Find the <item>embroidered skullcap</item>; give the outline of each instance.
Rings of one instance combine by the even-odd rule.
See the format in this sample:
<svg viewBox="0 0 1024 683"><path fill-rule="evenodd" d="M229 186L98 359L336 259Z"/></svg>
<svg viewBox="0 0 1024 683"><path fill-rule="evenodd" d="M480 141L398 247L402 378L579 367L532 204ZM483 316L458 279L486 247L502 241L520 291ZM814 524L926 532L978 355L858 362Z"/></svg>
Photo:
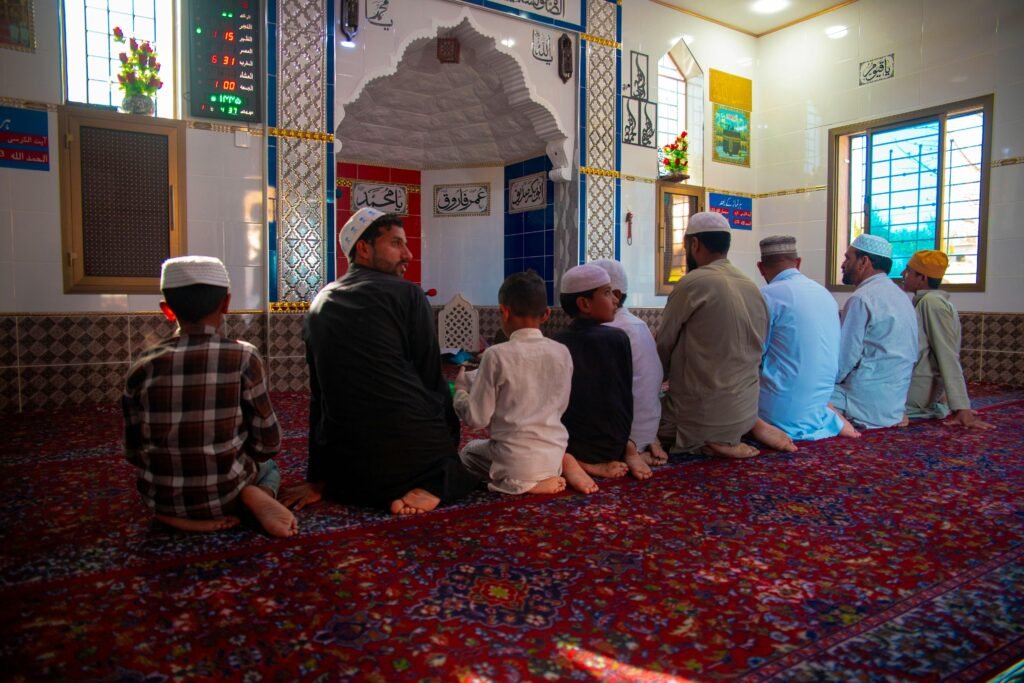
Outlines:
<svg viewBox="0 0 1024 683"><path fill-rule="evenodd" d="M338 239L340 248L347 257L356 242L370 225L376 220L385 214L380 210L369 207L365 207L358 210L345 224L339 233Z"/></svg>
<svg viewBox="0 0 1024 683"><path fill-rule="evenodd" d="M608 273L598 266L589 263L584 265L576 266L568 270L563 274L560 285L560 293L565 294L572 294L588 292L602 286L610 284L610 278Z"/></svg>
<svg viewBox="0 0 1024 683"><path fill-rule="evenodd" d="M621 263L617 261L609 259L601 259L590 262L590 263L601 268L609 274L611 288L624 293L628 292L628 282L625 270Z"/></svg>
<svg viewBox="0 0 1024 683"><path fill-rule="evenodd" d="M759 243L761 256L762 258L775 255L797 258L796 237L788 235L775 235L764 238Z"/></svg>
<svg viewBox="0 0 1024 683"><path fill-rule="evenodd" d="M862 234L853 241L851 246L862 252L887 258L892 258L892 248L890 243L885 239L875 235L867 234Z"/></svg>
<svg viewBox="0 0 1024 683"><path fill-rule="evenodd" d="M686 236L709 232L730 232L730 226L727 219L722 215L718 213L705 211L696 213L690 217L686 230Z"/></svg>
<svg viewBox="0 0 1024 683"><path fill-rule="evenodd" d="M191 255L167 259L162 265L160 288L164 290L200 284L221 287L230 289L230 280L226 269L223 263L215 257Z"/></svg>
<svg viewBox="0 0 1024 683"><path fill-rule="evenodd" d="M920 250L913 254L908 264L909 268L929 278L942 279L948 266L948 257L944 252L936 250Z"/></svg>

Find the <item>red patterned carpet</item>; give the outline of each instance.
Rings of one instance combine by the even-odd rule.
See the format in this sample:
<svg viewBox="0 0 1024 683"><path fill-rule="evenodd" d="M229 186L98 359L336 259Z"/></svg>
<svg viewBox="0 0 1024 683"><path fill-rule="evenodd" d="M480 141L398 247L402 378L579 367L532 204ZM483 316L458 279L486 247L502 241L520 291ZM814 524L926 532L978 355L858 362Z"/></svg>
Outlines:
<svg viewBox="0 0 1024 683"><path fill-rule="evenodd" d="M118 451L120 416L115 407L0 418L5 443L0 448L0 662L5 680L189 681L193 680L512 681L659 681L986 680L1024 658L1024 394L979 386L973 393L997 431L969 434L932 421L870 433L859 442L834 440L804 445L796 455L769 454L746 462L675 458L648 482L617 481L588 497L572 494L518 501L482 491L456 506L408 520L328 503L300 512L301 535L278 541L247 528L193 537L154 526L134 491L132 470ZM287 483L302 478L305 457L306 395L275 394L275 404L286 430L285 454L279 459Z"/></svg>

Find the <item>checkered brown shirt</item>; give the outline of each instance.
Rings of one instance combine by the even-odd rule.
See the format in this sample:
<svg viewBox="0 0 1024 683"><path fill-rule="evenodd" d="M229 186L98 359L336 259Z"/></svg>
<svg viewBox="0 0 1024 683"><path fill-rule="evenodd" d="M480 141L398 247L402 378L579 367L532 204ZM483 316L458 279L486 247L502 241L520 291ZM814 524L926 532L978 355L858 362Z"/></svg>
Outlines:
<svg viewBox="0 0 1024 683"><path fill-rule="evenodd" d="M127 460L138 468L137 487L146 503L159 514L197 519L222 517L245 485L254 481L259 463L270 459L280 448L280 429L269 399L262 360L252 344L221 337L213 327L206 327L202 334L178 334L144 351L128 373L122 403L125 421L125 451Z"/></svg>

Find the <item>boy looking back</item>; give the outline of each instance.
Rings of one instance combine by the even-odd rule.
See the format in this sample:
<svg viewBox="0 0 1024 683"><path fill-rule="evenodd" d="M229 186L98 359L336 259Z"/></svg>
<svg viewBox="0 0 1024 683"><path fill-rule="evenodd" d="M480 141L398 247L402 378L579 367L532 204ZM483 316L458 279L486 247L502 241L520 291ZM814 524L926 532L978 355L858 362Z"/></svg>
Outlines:
<svg viewBox="0 0 1024 683"><path fill-rule="evenodd" d="M280 431L267 391L263 364L256 348L247 342L226 339L217 332L230 303L229 280L225 266L216 258L188 255L163 262L160 306L168 320L179 322L177 334L144 351L128 373L122 403L125 421L125 451L127 460L137 468L137 488L160 522L185 531L213 531L238 525L241 509L250 511L269 534L282 537L298 533L295 516L275 499L281 478L271 457L280 449Z"/></svg>
<svg viewBox="0 0 1024 683"><path fill-rule="evenodd" d="M600 477L622 477L628 472L640 480L651 477L651 469L639 455L630 437L633 415L632 380L633 376L631 346L628 336L622 331L602 324L613 321L617 302L611 288L609 274L597 265L587 264L567 269L560 283L560 303L572 320L569 329L552 337L567 346L573 359L572 388L568 407L562 419L569 432L568 452L576 459L587 474Z"/></svg>
<svg viewBox="0 0 1024 683"><path fill-rule="evenodd" d="M463 369L455 380L454 406L459 417L468 425L475 428L489 427L491 439L471 441L459 455L468 470L482 477L489 477L489 490L509 494L549 494L564 491L567 480L561 476L568 434L560 419L568 404L573 370L571 355L565 346L544 337L538 327L549 317L544 280L532 272L511 274L501 285L498 296L502 330L509 341L491 347L483 354L479 369L471 383ZM574 462L565 467L570 486L589 493L586 477Z"/></svg>

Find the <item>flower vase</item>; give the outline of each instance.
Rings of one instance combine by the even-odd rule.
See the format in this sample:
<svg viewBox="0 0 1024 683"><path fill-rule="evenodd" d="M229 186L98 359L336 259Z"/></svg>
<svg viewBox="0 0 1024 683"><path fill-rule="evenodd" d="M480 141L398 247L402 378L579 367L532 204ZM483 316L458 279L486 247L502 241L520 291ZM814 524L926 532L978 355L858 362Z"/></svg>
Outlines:
<svg viewBox="0 0 1024 683"><path fill-rule="evenodd" d="M154 116L155 112L155 103L153 98L145 94L138 93L125 95L121 105L121 111L131 114Z"/></svg>

